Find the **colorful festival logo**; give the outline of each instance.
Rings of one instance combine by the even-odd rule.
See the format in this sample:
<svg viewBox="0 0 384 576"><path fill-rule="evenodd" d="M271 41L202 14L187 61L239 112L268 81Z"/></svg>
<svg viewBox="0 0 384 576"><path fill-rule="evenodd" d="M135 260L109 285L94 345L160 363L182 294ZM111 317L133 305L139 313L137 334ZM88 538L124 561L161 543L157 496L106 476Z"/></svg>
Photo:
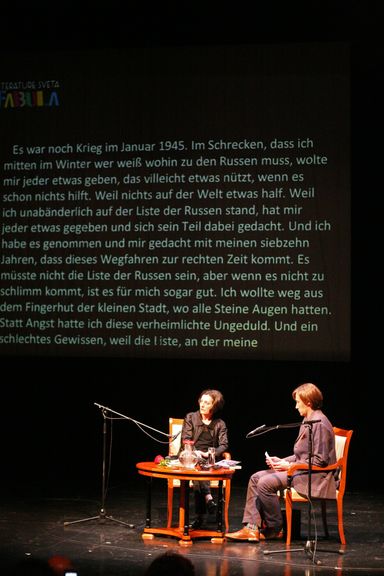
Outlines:
<svg viewBox="0 0 384 576"><path fill-rule="evenodd" d="M24 108L56 108L60 106L59 89L61 84L56 80L40 80L38 81L18 81L0 82L0 110L10 110Z"/></svg>

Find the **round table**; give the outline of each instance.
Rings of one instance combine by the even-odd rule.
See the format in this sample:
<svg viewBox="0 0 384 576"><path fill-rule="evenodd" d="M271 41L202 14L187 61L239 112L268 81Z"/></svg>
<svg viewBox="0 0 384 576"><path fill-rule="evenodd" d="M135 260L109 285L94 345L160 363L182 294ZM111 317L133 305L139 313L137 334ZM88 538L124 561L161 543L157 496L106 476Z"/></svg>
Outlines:
<svg viewBox="0 0 384 576"><path fill-rule="evenodd" d="M191 545L194 538L210 537L212 542L217 543L223 542L225 534L229 527L228 518L228 513L231 485L231 479L236 469L222 468L205 470L189 469L173 466L161 466L151 462L141 462L136 464L139 474L149 478L148 487L146 513L146 524L142 538L152 538L157 534L178 537L180 545ZM217 520L217 530L211 530L200 528L196 530L189 528L189 485L192 480L205 481L217 480L219 484L219 490ZM169 481L180 480L180 496L178 526L151 527L151 504L152 496L151 491L153 478L160 478ZM225 530L223 530L223 500L224 502L224 524Z"/></svg>

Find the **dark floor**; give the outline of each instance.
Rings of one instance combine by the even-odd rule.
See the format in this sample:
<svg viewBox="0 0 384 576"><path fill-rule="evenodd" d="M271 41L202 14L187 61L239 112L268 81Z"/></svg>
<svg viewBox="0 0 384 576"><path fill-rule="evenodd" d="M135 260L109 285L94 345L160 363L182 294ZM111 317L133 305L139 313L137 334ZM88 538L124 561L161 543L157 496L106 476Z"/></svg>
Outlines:
<svg viewBox="0 0 384 576"><path fill-rule="evenodd" d="M0 575L12 574L14 566L27 556L47 559L57 554L71 559L80 576L126 576L142 574L153 558L167 549L177 550L191 558L195 564L197 575L220 576L268 576L355 575L384 575L384 499L381 494L351 493L345 496L344 520L347 543L344 554L334 553L340 549L337 537L336 515L333 505L329 507L330 539L322 539L322 526L318 509L311 525L311 534L320 533L314 559L305 552L308 509L301 507L301 538L294 541L289 552L283 542L213 544L208 540L198 540L188 547L180 546L177 539L170 537L156 537L152 540L143 540L141 536L145 521L145 482L130 485L112 488L105 499L106 519L100 521L101 501L96 495L75 498L30 496L6 499L3 495L0 520ZM152 517L152 525L164 524L166 513L165 481L159 480L154 487ZM230 506L231 530L241 527L241 517L245 487L233 487ZM95 519L63 526L65 522L94 516ZM112 519L134 524L133 529ZM263 552L276 550L280 553L268 555Z"/></svg>

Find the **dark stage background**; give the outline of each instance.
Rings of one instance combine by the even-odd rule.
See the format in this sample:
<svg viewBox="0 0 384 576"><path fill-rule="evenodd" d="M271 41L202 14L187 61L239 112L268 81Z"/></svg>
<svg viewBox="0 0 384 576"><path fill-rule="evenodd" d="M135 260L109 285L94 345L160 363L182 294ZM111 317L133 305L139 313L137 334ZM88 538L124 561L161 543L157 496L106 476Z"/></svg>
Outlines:
<svg viewBox="0 0 384 576"><path fill-rule="evenodd" d="M335 6L322 3L310 8L306 6L293 12L276 4L249 12L241 3L201 6L193 2L193 8L169 3L156 8L141 5L126 16L121 3L113 3L99 12L84 3L66 7L65 11L52 7L36 12L36 6L16 11L9 7L1 23L6 32L1 38L1 54L20 49L41 50L109 48L117 49L134 44L182 45L187 44L336 41L352 42L352 200L353 204L352 237L352 358L350 362L268 362L219 360L31 358L2 358L2 465L1 482L3 494L35 491L50 495L97 493L101 482L102 416L94 401L165 432L169 416L179 417L197 408L197 396L202 389L209 387L220 388L226 399L223 416L229 427L230 449L234 458L242 461L243 468L236 476L236 482L245 484L250 473L264 465L264 451L284 455L290 453L296 430L280 430L252 439L244 438L255 426L299 421L290 392L300 383L312 380L323 390L325 399L324 410L336 426L354 429L350 454L348 490L376 490L366 469L376 462L379 443L376 439L381 429L381 356L382 302L380 285L381 265L380 211L377 207L381 185L379 177L379 155L375 142L378 105L376 93L378 46L376 3L364 5L362 14L351 2ZM110 479L111 485L138 482L134 463L166 452L165 447L147 436L130 421L114 420Z"/></svg>
<svg viewBox="0 0 384 576"><path fill-rule="evenodd" d="M103 417L94 402L167 433L168 416L178 417L197 407L197 396L203 388L212 386L221 389L227 402L222 413L229 427L230 449L234 458L242 461L243 468L236 476L237 483L246 483L250 473L264 466L264 450L271 454L288 455L298 430L278 430L250 439L244 438L249 431L262 424L272 425L300 421L290 393L299 382L315 381L326 396L324 409L334 425L355 430L351 446L348 488L352 490L372 489L370 477L361 473L361 462L373 458L376 448L372 443L372 428L379 428L378 421L365 411L367 393L357 380L359 390L353 390L354 370L347 364L260 363L249 361L213 361L94 359L36 359L6 361L10 374L4 397L3 472L1 479L8 489L20 494L34 490L53 496L64 494L77 494L100 489L101 483ZM148 437L131 420L113 420L110 485L136 482L135 462L152 459L158 454L167 454L165 446Z"/></svg>

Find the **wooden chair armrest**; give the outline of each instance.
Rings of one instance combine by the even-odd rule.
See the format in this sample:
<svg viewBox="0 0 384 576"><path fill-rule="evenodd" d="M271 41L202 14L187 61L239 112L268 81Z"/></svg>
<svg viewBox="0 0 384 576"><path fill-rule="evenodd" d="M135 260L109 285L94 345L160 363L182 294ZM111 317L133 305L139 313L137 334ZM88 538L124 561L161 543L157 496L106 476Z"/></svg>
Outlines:
<svg viewBox="0 0 384 576"><path fill-rule="evenodd" d="M339 461L334 464L323 467L316 466L314 465L311 467L312 471L329 471L336 470L342 466L342 461L339 460ZM298 470L307 470L309 469L309 465L304 463L297 463L299 464L294 464L287 469L287 472L288 478L292 477L293 473Z"/></svg>

